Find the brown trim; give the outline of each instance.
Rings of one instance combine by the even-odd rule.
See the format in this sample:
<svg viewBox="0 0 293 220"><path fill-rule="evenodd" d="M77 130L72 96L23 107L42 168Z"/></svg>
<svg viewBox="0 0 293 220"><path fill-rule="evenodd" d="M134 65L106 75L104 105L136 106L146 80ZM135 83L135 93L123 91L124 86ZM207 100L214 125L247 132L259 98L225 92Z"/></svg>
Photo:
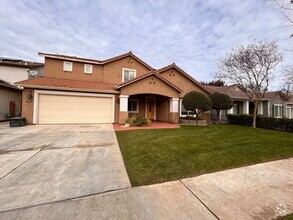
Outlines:
<svg viewBox="0 0 293 220"><path fill-rule="evenodd" d="M173 84L161 76L157 73L153 71L151 72L146 74L139 77L134 78L131 80L125 82L116 86L116 89L119 89L125 86L129 85L133 83L141 80L152 75L154 75L163 81L170 86L176 90L180 92L184 92L179 88L177 87Z"/></svg>
<svg viewBox="0 0 293 220"><path fill-rule="evenodd" d="M45 89L59 91L71 91L86 92L99 93L116 94L120 94L120 92L119 91L103 90L88 89L74 88L58 87L46 86L34 85L18 84L20 86L24 88L35 89Z"/></svg>
<svg viewBox="0 0 293 220"><path fill-rule="evenodd" d="M150 70L153 70L153 68L138 57L132 53L132 51L127 52L129 53L122 54L118 56L113 57L109 59L103 60L102 63L104 64L118 60L128 56L130 56L135 59L139 62L145 66Z"/></svg>
<svg viewBox="0 0 293 220"><path fill-rule="evenodd" d="M210 90L208 89L204 86L198 82L191 76L189 74L179 67L174 63L172 64L171 64L167 66L161 68L157 70L160 74L161 73L172 68L176 69L178 71L183 74L183 75L189 79L194 83L205 91L209 94L211 94Z"/></svg>
<svg viewBox="0 0 293 220"><path fill-rule="evenodd" d="M44 53L40 52L37 54L40 56L58 59L64 60L75 61L79 62L90 63L99 65L103 65L120 59L130 56L146 67L150 70L154 69L153 68L145 62L135 55L130 51L128 52L123 54L107 59L103 60L99 60L87 58L72 56L57 54Z"/></svg>

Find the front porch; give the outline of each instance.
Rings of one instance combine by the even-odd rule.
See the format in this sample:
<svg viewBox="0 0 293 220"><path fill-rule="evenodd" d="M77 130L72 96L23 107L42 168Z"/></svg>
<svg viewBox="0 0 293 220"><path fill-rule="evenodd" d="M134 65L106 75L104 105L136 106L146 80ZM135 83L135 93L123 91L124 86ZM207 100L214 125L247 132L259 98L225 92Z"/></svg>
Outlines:
<svg viewBox="0 0 293 220"><path fill-rule="evenodd" d="M136 94L134 95L120 95L119 100L120 104L119 115L119 124L125 124L127 118L132 117L144 117L153 121L168 122L166 123L179 124L179 98L171 98L166 96L155 94Z"/></svg>
<svg viewBox="0 0 293 220"><path fill-rule="evenodd" d="M244 100L233 100L233 106L231 109L225 110L221 110L220 113L220 120L223 122L227 121L227 114L239 115L243 114L247 114L251 115L253 114L254 106L255 105L252 101ZM257 114L260 115L267 116L271 116L270 111L270 102L265 100L259 103L257 110ZM212 112L212 118L215 122L216 118L216 112L214 109Z"/></svg>

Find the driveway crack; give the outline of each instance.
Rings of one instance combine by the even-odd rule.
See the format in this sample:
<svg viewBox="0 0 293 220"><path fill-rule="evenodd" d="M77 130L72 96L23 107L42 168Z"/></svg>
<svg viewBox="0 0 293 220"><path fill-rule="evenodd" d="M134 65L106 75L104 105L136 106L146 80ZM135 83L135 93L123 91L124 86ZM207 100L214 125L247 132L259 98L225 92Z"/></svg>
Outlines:
<svg viewBox="0 0 293 220"><path fill-rule="evenodd" d="M188 186L184 184L182 180L179 180L184 187L200 202L215 218L219 220L221 219L206 205L194 192L187 187Z"/></svg>
<svg viewBox="0 0 293 220"><path fill-rule="evenodd" d="M75 127L72 127L60 135L52 141L51 142L47 144L43 147L37 152L31 156L26 160L13 169L9 172L0 178L0 181L14 171L24 164L38 154L42 151L46 149L48 147L54 142L63 136Z"/></svg>

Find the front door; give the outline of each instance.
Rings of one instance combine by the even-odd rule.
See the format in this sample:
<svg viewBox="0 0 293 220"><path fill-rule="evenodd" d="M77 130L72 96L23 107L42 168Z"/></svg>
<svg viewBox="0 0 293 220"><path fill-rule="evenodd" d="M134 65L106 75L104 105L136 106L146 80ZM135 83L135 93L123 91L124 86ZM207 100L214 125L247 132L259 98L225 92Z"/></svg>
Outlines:
<svg viewBox="0 0 293 220"><path fill-rule="evenodd" d="M147 98L146 101L146 111L147 115L146 113L148 119L153 120L155 119L155 99L153 98Z"/></svg>

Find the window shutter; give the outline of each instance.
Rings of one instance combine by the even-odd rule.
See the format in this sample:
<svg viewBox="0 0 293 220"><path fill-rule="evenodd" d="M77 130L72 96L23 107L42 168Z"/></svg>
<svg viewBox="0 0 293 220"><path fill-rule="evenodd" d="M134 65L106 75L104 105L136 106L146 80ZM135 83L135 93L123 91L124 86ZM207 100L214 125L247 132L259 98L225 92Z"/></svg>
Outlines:
<svg viewBox="0 0 293 220"><path fill-rule="evenodd" d="M273 103L272 108L272 115L274 119L275 117L275 105Z"/></svg>

